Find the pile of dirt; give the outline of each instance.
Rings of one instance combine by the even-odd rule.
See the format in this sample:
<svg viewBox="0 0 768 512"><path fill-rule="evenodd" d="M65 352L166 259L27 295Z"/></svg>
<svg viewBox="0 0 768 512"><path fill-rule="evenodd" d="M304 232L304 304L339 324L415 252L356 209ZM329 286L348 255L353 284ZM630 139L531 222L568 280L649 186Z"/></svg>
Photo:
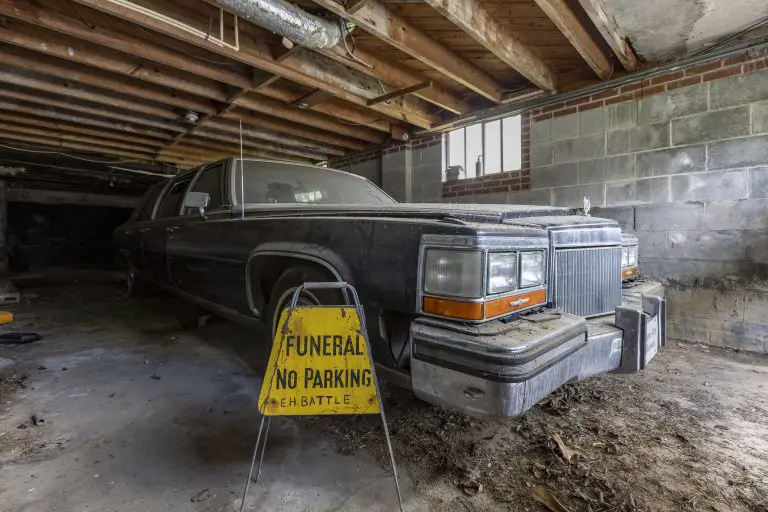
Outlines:
<svg viewBox="0 0 768 512"><path fill-rule="evenodd" d="M740 418L723 417L739 411L722 407L719 400L703 389L683 383L671 390L661 375L672 371L661 361L653 371L631 376L608 375L563 387L521 417L500 421L479 420L421 402L407 392L389 387L385 394L395 456L414 478L417 489L429 489L436 481L451 485L468 511L479 495L486 501L475 510L548 510L533 495L558 500L564 510L551 503L549 510L586 511L592 512L669 510L733 512L768 511L768 459L758 462L727 448L727 424ZM351 454L366 448L386 466L389 460L377 417L327 417L304 419L308 427L333 440L342 452Z"/></svg>

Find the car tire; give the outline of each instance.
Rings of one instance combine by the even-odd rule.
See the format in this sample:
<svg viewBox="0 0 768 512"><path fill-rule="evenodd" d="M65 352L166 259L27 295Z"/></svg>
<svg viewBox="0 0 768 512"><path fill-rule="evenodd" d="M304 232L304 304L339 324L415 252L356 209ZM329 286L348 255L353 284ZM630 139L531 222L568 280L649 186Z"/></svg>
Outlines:
<svg viewBox="0 0 768 512"><path fill-rule="evenodd" d="M319 271L309 267L295 267L282 274L275 284L270 295L265 323L269 329L270 334L274 337L282 311L289 305L295 291L301 284L309 282L325 282L329 281L328 277ZM332 290L304 290L299 298L299 305L319 305L324 304L328 305L341 304L340 295Z"/></svg>
<svg viewBox="0 0 768 512"><path fill-rule="evenodd" d="M125 273L126 295L132 298L148 296L148 292L149 286L145 279L138 275L135 266L127 255L125 258Z"/></svg>

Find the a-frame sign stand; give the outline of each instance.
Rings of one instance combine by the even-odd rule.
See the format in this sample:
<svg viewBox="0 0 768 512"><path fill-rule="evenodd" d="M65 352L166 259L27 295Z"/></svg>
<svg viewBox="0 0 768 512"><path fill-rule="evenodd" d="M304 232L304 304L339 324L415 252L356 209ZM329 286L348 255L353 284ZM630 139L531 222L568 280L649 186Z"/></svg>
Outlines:
<svg viewBox="0 0 768 512"><path fill-rule="evenodd" d="M344 282L326 282L322 283L304 283L294 291L289 307L282 313L276 332L258 404L262 417L239 512L243 511L257 458L258 464L255 482L259 481L272 416L358 414L380 414L391 462L400 512L403 508L396 467L378 380L367 334L364 313L355 288ZM347 302L351 294L352 306L298 306L299 297L304 290L339 289Z"/></svg>

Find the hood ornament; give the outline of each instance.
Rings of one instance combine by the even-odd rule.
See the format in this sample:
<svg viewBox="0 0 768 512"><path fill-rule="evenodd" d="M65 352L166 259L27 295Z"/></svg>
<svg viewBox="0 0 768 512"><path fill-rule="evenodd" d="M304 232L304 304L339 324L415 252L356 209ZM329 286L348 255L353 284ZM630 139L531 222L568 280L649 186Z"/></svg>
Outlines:
<svg viewBox="0 0 768 512"><path fill-rule="evenodd" d="M591 206L591 202L589 198L585 196L583 199L583 211L586 216L590 216Z"/></svg>

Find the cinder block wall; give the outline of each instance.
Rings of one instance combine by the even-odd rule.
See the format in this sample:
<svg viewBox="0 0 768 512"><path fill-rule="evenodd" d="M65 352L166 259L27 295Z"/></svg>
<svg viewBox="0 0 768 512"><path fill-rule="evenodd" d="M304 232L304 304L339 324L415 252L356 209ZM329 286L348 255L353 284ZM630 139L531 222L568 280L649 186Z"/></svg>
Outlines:
<svg viewBox="0 0 768 512"><path fill-rule="evenodd" d="M381 187L394 198L401 202L436 202L442 200L443 190L443 148L441 135L431 135L404 143L388 146L381 149L329 161L331 167L348 171L365 177Z"/></svg>
<svg viewBox="0 0 768 512"><path fill-rule="evenodd" d="M670 337L768 353L768 127L768 71L764 54L745 55L666 75L532 113L531 191L509 201L533 199L551 205L581 206L584 197L589 197L597 215L618 219L625 229L636 232L641 242L640 263L641 274L668 282Z"/></svg>

